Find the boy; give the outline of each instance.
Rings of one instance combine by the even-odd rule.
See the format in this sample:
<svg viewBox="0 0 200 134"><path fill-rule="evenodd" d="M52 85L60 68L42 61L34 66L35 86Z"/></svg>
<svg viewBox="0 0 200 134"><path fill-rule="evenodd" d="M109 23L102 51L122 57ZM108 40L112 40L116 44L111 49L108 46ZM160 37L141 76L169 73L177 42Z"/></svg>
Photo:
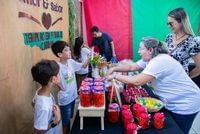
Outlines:
<svg viewBox="0 0 200 134"><path fill-rule="evenodd" d="M74 107L75 103L75 99L77 98L77 85L76 81L75 72L80 70L82 67L85 68L88 66L90 59L90 58L87 59L85 63L81 63L74 61L76 60L71 59L71 53L69 45L66 42L62 41L56 41L51 47L52 51L54 54L54 55L58 57L60 61L58 63L60 68L59 72L61 80L59 84L60 89L61 89L58 93L58 103L60 107L61 111L62 122L63 128L63 133L66 134L70 133L70 120L73 116Z"/></svg>
<svg viewBox="0 0 200 134"><path fill-rule="evenodd" d="M60 130L59 132L60 127L58 125L61 119L60 111L58 106L55 104L54 99L51 93L51 90L53 85L58 83L60 79L59 78L58 74L59 70L59 66L58 65L55 61L51 60L42 60L31 68L32 77L36 82L40 83L42 87L37 90L35 95L33 99L34 111L34 133L37 134L60 134Z"/></svg>

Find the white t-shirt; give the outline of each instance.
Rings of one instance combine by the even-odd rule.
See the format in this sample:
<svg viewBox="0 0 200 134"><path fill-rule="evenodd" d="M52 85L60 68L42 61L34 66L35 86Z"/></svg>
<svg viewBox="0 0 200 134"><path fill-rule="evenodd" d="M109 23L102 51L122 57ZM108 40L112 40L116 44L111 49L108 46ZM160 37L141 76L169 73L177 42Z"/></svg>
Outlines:
<svg viewBox="0 0 200 134"><path fill-rule="evenodd" d="M142 68L143 68L143 69L147 66L148 62L144 61L142 59L138 61L137 62L136 64Z"/></svg>
<svg viewBox="0 0 200 134"><path fill-rule="evenodd" d="M155 77L155 80L150 83L150 85L154 88L153 92L162 100L167 103L166 104L166 108L171 111L178 114L192 114L197 112L200 111L200 90L196 84L191 80L184 70L181 64L170 56L166 54L161 54L149 61L149 62L142 72L142 73L150 75Z"/></svg>
<svg viewBox="0 0 200 134"><path fill-rule="evenodd" d="M48 129L48 125L52 122L54 118L53 111L54 99L52 95L49 96L51 97L44 96L40 96L39 97L38 92L40 89L38 89L35 94L34 99L33 97L34 109L34 128L36 128L38 130L46 130ZM60 122L56 127L50 129L44 134L62 134L62 127Z"/></svg>
<svg viewBox="0 0 200 134"><path fill-rule="evenodd" d="M63 106L68 104L75 100L77 97L77 86L75 74L76 71L80 70L83 64L75 61L76 60L70 59L68 61L67 59L67 64L58 63L60 67L60 68L59 72L61 81L60 81L59 85L61 89L58 93L58 104Z"/></svg>
<svg viewBox="0 0 200 134"><path fill-rule="evenodd" d="M85 63L87 61L88 57L88 56L91 52L90 49L89 49L85 47L84 46L81 50L81 58L78 60L81 61L83 63ZM75 73L80 74L87 74L88 72L88 66L85 68L82 67L81 70L80 70Z"/></svg>

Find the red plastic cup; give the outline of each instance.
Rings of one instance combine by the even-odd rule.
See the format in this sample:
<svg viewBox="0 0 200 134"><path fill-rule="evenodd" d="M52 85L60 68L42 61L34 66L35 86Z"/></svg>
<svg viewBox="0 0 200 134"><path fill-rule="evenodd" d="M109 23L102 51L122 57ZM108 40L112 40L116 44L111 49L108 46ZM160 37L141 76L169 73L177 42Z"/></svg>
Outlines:
<svg viewBox="0 0 200 134"><path fill-rule="evenodd" d="M160 129L162 129L164 126L164 121L165 117L163 113L157 112L159 113L155 113L153 119L154 119L154 123L153 123L155 128Z"/></svg>
<svg viewBox="0 0 200 134"><path fill-rule="evenodd" d="M137 125L134 123L129 123L126 128L126 134L137 134Z"/></svg>
<svg viewBox="0 0 200 134"><path fill-rule="evenodd" d="M149 115L147 113L143 113L139 115L139 124L141 127L141 128L145 129L149 127L149 120L150 122Z"/></svg>

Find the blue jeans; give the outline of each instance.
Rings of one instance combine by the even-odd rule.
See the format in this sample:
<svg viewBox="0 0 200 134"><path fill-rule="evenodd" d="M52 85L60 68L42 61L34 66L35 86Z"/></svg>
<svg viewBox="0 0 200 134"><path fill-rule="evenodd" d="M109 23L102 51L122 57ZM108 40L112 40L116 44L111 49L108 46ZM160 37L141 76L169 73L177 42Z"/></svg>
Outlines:
<svg viewBox="0 0 200 134"><path fill-rule="evenodd" d="M183 115L170 112L173 118L176 122L180 128L181 128L184 133L184 134L188 134L193 122L195 118L198 113L191 114L187 115Z"/></svg>
<svg viewBox="0 0 200 134"><path fill-rule="evenodd" d="M63 106L60 106L62 121L62 125L65 126L69 126L70 122L70 120L73 116L75 101L76 100L73 101L67 105Z"/></svg>

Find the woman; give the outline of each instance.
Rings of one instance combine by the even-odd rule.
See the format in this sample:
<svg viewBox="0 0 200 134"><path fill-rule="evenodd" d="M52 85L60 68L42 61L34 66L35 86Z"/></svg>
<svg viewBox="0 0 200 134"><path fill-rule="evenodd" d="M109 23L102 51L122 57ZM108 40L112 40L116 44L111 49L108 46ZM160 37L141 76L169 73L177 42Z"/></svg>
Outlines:
<svg viewBox="0 0 200 134"><path fill-rule="evenodd" d="M200 75L200 43L195 40L193 36L194 36L188 16L184 10L183 8L178 8L169 12L168 17L168 25L172 31L173 32L169 34L166 39L167 47L168 45L170 55L175 59L181 63L184 69L188 74L190 77L191 79ZM193 69L189 72L188 66L193 60L195 64L195 68Z"/></svg>
<svg viewBox="0 0 200 134"><path fill-rule="evenodd" d="M82 37L78 37L75 39L74 54L74 55L77 61L85 63L84 62L88 59L88 55L92 54L91 53L91 50L89 48L86 44L85 45ZM80 86L83 79L87 77L88 75L89 70L88 67L86 68L82 68L80 71L76 72L77 82L78 88L78 90Z"/></svg>
<svg viewBox="0 0 200 134"><path fill-rule="evenodd" d="M154 88L153 92L162 100L166 102L166 109L169 110L172 116L177 123L184 132L186 134L188 134L193 121L196 115L200 110L200 101L199 99L200 95L200 91L196 84L192 81L182 67L180 63L168 55L168 51L163 43L153 38L143 38L140 44L139 52L142 58L142 59L135 64L127 66L128 65L114 67L109 70L107 78L108 80L115 79L128 84L132 84L138 86L148 83ZM140 74L133 76L128 76L116 74L117 73L111 74L115 71L135 71L137 70L144 70Z"/></svg>

